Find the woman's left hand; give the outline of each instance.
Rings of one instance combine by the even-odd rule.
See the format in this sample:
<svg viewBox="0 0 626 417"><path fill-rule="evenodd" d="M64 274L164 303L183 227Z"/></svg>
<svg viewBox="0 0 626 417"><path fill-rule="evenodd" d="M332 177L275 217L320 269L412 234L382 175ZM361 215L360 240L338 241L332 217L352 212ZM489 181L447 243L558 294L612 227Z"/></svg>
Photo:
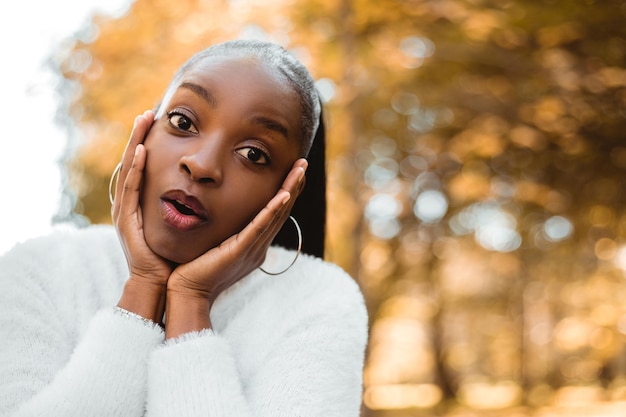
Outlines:
<svg viewBox="0 0 626 417"><path fill-rule="evenodd" d="M166 333L168 338L190 331L210 327L208 316L212 304L220 293L263 264L267 250L274 238L288 217L292 207L304 184L304 176L307 165L306 159L299 159L295 163L279 191L249 224L243 230L189 263L179 265L171 274L167 284ZM197 317L198 322L194 323L193 317Z"/></svg>

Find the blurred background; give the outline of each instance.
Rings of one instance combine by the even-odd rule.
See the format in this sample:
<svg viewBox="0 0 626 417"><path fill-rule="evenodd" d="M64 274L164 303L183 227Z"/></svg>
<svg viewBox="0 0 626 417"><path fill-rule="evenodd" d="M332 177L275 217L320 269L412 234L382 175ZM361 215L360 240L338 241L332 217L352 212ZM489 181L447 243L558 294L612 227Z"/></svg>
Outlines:
<svg viewBox="0 0 626 417"><path fill-rule="evenodd" d="M0 89L4 98L0 102L0 112L11 121L2 124L0 147L0 181L4 204L0 212L0 254L11 248L14 244L49 231L56 216L61 211L66 218L72 206L72 192L67 188L68 176L62 162L74 146L75 135L69 136L66 132L73 128L74 122L68 119L64 104L69 98L65 96L71 93L66 89L61 89L62 80L55 56L61 51L74 43L74 39L80 31L91 26L90 16L95 13L105 13L110 17L124 15L130 4L128 0L57 0L50 2L43 0L21 0L4 4L0 16L0 51L3 63L0 67Z"/></svg>
<svg viewBox="0 0 626 417"><path fill-rule="evenodd" d="M4 191L14 204L5 204L2 229L6 247L27 237L26 225L37 234L56 224L110 223L107 189L110 175L121 156L135 115L155 105L177 67L199 49L234 37L275 40L293 52L311 69L326 103L329 132L329 206L327 258L343 267L356 279L365 294L371 324L364 378L363 417L453 416L626 416L626 0L191 0L127 0L105 10L82 1L79 16L69 23L49 19L54 12L35 8L44 25L65 30L58 39L46 32L32 44L45 47L45 61L35 73L24 72L18 52L31 51L13 37L4 40L5 119L2 158ZM11 94L19 74L27 80L29 101L21 105ZM31 102L51 102L55 113L52 128ZM36 33L38 24L18 29ZM53 85L51 100L41 94ZM14 229L25 232L18 236L6 233Z"/></svg>

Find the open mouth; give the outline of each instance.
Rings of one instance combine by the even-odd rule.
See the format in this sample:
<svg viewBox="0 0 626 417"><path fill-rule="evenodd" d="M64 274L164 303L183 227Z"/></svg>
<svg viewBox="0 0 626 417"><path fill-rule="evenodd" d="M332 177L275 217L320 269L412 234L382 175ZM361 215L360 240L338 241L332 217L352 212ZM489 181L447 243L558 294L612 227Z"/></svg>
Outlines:
<svg viewBox="0 0 626 417"><path fill-rule="evenodd" d="M170 202L175 209L179 212L184 215L200 217L191 207L189 207L182 203L176 200L165 200Z"/></svg>
<svg viewBox="0 0 626 417"><path fill-rule="evenodd" d="M181 190L171 190L161 196L161 214L164 221L172 227L176 229L185 231L193 229L208 222L209 217L208 213L199 200L195 197Z"/></svg>

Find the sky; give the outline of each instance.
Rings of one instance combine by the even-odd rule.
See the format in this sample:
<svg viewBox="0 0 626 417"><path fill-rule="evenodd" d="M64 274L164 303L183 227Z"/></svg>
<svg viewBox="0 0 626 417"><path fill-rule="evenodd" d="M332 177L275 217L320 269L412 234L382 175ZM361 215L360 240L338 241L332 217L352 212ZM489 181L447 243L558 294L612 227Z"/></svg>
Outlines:
<svg viewBox="0 0 626 417"><path fill-rule="evenodd" d="M132 0L21 0L4 3L0 17L0 51L3 58L0 67L0 89L2 96L0 103L0 114L4 119L0 129L0 194L4 197L0 209L0 254L4 253L17 243L49 232L52 227L52 219L59 207L61 192L61 170L59 161L65 151L67 143L67 134L54 120L59 104L55 89L58 79L46 66L46 62L55 49L83 27L93 13L119 15L125 11Z"/></svg>

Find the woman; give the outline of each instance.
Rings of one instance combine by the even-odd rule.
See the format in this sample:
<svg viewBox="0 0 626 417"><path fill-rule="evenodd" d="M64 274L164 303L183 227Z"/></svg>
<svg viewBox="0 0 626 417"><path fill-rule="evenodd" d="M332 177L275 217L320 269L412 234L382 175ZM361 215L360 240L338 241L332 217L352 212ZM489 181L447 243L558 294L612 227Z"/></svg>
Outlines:
<svg viewBox="0 0 626 417"><path fill-rule="evenodd" d="M0 416L35 416L355 416L359 415L363 358L367 334L367 319L362 296L353 280L337 267L319 259L323 253L324 187L312 176L304 187L309 154L312 168L323 164L323 126L319 101L308 71L280 46L254 41L234 41L214 46L192 57L175 76L157 109L137 117L122 161L112 206L113 225L61 231L17 246L0 260L0 333ZM290 213L303 222L304 239L313 234L314 247L303 247L314 256L270 245L283 225L295 242L300 231L291 224ZM293 206L301 191L303 200Z"/></svg>

